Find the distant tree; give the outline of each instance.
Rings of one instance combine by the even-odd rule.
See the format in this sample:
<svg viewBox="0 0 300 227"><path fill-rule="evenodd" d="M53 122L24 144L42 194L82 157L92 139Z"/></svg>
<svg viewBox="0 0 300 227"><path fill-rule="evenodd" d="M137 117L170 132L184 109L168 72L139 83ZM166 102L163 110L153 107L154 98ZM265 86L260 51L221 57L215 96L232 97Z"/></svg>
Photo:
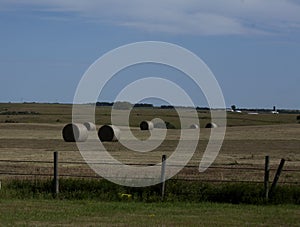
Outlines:
<svg viewBox="0 0 300 227"><path fill-rule="evenodd" d="M236 111L236 106L234 105L232 105L231 108L233 111Z"/></svg>
<svg viewBox="0 0 300 227"><path fill-rule="evenodd" d="M148 108L153 107L153 104L143 103L138 103L134 104L134 107L147 107Z"/></svg>
<svg viewBox="0 0 300 227"><path fill-rule="evenodd" d="M201 107L197 106L196 109L197 110L210 110L210 108L206 107Z"/></svg>
<svg viewBox="0 0 300 227"><path fill-rule="evenodd" d="M124 102L126 101L122 102L118 101L119 102L115 102L113 106L113 108L121 110L127 110L131 109L133 105L129 102Z"/></svg>
<svg viewBox="0 0 300 227"><path fill-rule="evenodd" d="M159 108L164 109L174 109L175 107L171 105L161 105L161 107Z"/></svg>
<svg viewBox="0 0 300 227"><path fill-rule="evenodd" d="M96 106L113 106L114 103L112 102L98 102L97 101Z"/></svg>

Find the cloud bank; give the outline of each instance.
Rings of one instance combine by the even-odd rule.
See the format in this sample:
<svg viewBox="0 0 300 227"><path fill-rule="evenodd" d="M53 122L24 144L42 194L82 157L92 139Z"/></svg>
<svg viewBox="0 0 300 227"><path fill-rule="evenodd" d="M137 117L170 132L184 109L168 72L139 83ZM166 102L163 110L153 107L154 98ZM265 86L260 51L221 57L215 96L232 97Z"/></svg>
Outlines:
<svg viewBox="0 0 300 227"><path fill-rule="evenodd" d="M130 27L144 31L178 34L207 35L241 35L283 33L291 33L300 31L300 2L293 0L188 0L184 1L180 0L154 0L150 1L134 0L87 0L83 1L65 0L2 0L0 3L0 10L19 11L35 11L51 13L59 13L68 17L75 15L83 18L84 20L112 24L112 25Z"/></svg>

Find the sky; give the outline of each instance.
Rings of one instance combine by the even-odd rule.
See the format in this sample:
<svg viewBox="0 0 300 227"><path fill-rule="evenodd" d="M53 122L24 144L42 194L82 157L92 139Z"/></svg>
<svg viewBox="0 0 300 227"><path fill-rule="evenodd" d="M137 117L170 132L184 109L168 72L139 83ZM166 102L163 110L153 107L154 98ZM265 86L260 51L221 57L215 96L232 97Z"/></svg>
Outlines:
<svg viewBox="0 0 300 227"><path fill-rule="evenodd" d="M194 53L202 59L214 74L222 90L227 106L235 105L241 108L272 108L274 105L283 109L300 109L300 1L292 0L162 0L143 1L139 0L88 0L82 1L60 0L0 0L0 102L53 102L72 103L78 83L90 65L107 52L126 44L143 41L158 41L169 42L183 47ZM116 75L107 86L106 93L101 101L112 101L123 86L139 78L135 75L162 75L188 90L196 106L206 106L205 100L193 83L180 76L177 70L150 65L123 70L123 77Z"/></svg>

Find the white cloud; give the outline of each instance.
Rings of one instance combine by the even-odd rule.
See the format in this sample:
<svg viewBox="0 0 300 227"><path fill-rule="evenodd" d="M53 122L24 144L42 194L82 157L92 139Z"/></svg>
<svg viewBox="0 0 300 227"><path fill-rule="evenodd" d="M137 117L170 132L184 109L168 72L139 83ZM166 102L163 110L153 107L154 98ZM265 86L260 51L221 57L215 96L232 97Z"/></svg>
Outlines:
<svg viewBox="0 0 300 227"><path fill-rule="evenodd" d="M65 0L2 0L0 3L0 9L16 10L29 10L31 6L36 10L55 12L72 12L87 19L106 21L119 26L126 26L153 32L164 32L178 34L212 35L227 34L246 34L283 33L293 31L299 31L300 27L300 4L293 0L184 0L154 0L150 1L134 0L87 0L83 1Z"/></svg>

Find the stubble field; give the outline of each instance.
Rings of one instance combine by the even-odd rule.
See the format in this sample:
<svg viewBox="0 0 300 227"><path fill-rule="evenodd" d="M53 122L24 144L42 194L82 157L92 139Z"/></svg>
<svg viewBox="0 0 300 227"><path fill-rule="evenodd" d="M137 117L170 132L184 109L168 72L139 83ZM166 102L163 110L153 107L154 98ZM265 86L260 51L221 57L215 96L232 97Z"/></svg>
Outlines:
<svg viewBox="0 0 300 227"><path fill-rule="evenodd" d="M264 159L266 155L270 155L271 177L283 157L286 161L283 174L279 182L298 183L300 178L300 124L297 123L295 114L281 114L277 115L269 114L250 115L246 114L228 113L228 126L222 148L212 166L205 173L199 173L198 167L208 142L211 130L218 130L202 128L210 119L209 113L205 111L199 111L200 127L200 138L194 155L187 166L174 178L195 179L210 181L263 181ZM67 143L63 141L61 132L65 124L71 122L72 105L46 104L1 104L2 113L0 117L0 170L1 178L14 177L30 177L30 175L52 175L53 151L59 151L60 174L68 176L97 176L84 161L75 143ZM104 145L111 155L120 161L128 164L151 165L159 163L163 154L170 156L176 148L180 134L180 129L168 129L166 138L160 146L152 151L143 153L131 151L118 142L105 142ZM133 134L140 139L145 139L149 137L149 132L142 131L137 127L142 120L149 120L158 117L175 125L179 125L177 114L174 110L166 110L147 108L138 108L131 111L130 123ZM96 118L97 128L110 121L109 117L110 111L108 107L96 107ZM121 127L122 132L130 129ZM92 132L93 136L97 137L96 132ZM192 130L187 130L187 133L192 133ZM11 114L2 114L6 112ZM28 114L19 114L24 112Z"/></svg>

